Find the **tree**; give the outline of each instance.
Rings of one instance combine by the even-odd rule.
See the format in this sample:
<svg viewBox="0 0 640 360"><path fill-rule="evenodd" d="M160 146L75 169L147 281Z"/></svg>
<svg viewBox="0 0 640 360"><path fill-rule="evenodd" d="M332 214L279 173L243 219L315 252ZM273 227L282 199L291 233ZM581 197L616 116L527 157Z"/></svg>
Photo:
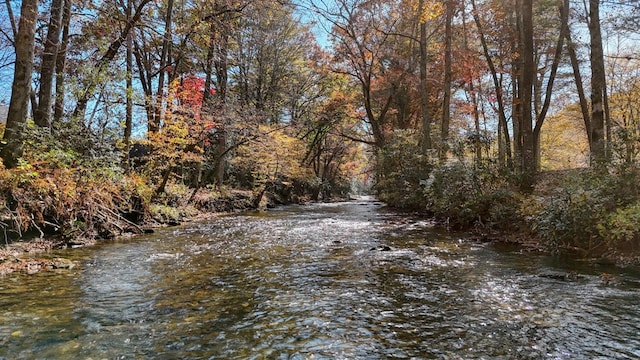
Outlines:
<svg viewBox="0 0 640 360"><path fill-rule="evenodd" d="M499 153L500 160L511 151L507 119L510 114L513 121L513 147L516 169L521 175L523 190L531 189L539 164L539 141L542 128L553 98L555 81L561 62L568 25L568 2L563 2L557 9L554 2L543 1L533 2L518 0L512 3L489 1L484 3L483 11L472 1L473 15L486 61L493 81L495 92L496 111L498 115ZM504 85L507 80L511 82L511 94L508 94ZM491 19L494 24L489 27L485 26ZM506 105L510 97L511 103L510 110ZM482 22L481 13L486 20ZM557 35L552 33L557 29Z"/></svg>
<svg viewBox="0 0 640 360"><path fill-rule="evenodd" d="M384 53L390 34L394 33L395 20L389 18L389 3L378 1L358 1L354 3L344 0L336 2L336 10L322 9L326 19L333 25L332 33L335 55L335 71L351 76L356 82L361 91L362 102L365 114L363 119L370 128L372 140L363 140L379 148L384 146L386 134L389 130L389 115L393 98L393 88L384 88L379 85L385 84L381 80L383 76L384 66L379 57Z"/></svg>
<svg viewBox="0 0 640 360"><path fill-rule="evenodd" d="M604 113L605 93L606 84L605 79L604 54L603 48L599 10L600 12L600 0L589 0L589 25L590 43L591 51L590 55L591 75L591 122L590 137L592 144L592 157L594 168L605 171L607 162Z"/></svg>
<svg viewBox="0 0 640 360"><path fill-rule="evenodd" d="M548 78L543 103L540 99L542 92L542 79L536 80L536 96L535 101L536 117L535 125L533 130L534 152L536 167L537 171L540 167L540 136L541 130L551 103L552 93L554 83L562 55L565 37L566 38L569 31L568 23L569 5L569 0L563 0L559 7L560 17L559 33L551 66L550 73ZM543 71L539 71L541 74Z"/></svg>
<svg viewBox="0 0 640 360"><path fill-rule="evenodd" d="M267 124L257 126L255 139L238 148L238 156L233 159L234 166L241 168L243 173L250 174L254 195L254 206L259 206L264 194L279 182L296 180L305 181L310 178L310 170L301 165L305 148L302 141L288 134L285 128Z"/></svg>
<svg viewBox="0 0 640 360"><path fill-rule="evenodd" d="M611 154L611 160L623 165L623 169L631 169L638 164L640 151L640 80L640 67L637 60L623 58L614 60L608 68L608 77L611 91L610 102L612 121L612 140L610 144Z"/></svg>
<svg viewBox="0 0 640 360"><path fill-rule="evenodd" d="M126 67L126 77L125 81L126 91L125 119L123 139L124 145L124 164L125 171L129 171L129 158L131 146L131 139L133 127L133 77L133 33L129 33L127 38L126 47L125 65ZM132 7L133 5L132 0L127 0L126 7L126 18L128 22L131 18L132 14Z"/></svg>
<svg viewBox="0 0 640 360"><path fill-rule="evenodd" d="M23 154L23 134L28 112L28 106L32 83L31 78L33 66L36 23L38 14L38 0L23 0L21 8L21 15L15 42L15 65L10 104L6 127L2 143L0 143L0 154L6 168L15 168L18 164L18 160Z"/></svg>
<svg viewBox="0 0 640 360"><path fill-rule="evenodd" d="M154 113L148 124L148 131L151 133L155 133L159 131L160 127L160 120L162 117L162 108L161 104L163 103L166 70L169 62L169 52L172 45L172 29L173 23L172 19L173 13L173 0L167 0L167 2L165 14L164 33L162 41L159 63L159 71L156 95L156 105L154 108Z"/></svg>
<svg viewBox="0 0 640 360"><path fill-rule="evenodd" d="M214 160L215 182L219 188L224 182L226 163L227 138L226 133L226 113L227 94L229 71L228 67L229 47L229 42L233 22L231 10L233 7L228 2L220 0L215 0L214 5L215 13L219 15L211 18L210 23L210 34L205 69L206 75L204 100L214 114L217 118L216 131L216 138L217 142L215 145L217 152ZM214 99L210 90L212 88L214 71L215 71L215 85L217 97L218 98Z"/></svg>
<svg viewBox="0 0 640 360"><path fill-rule="evenodd" d="M148 140L153 150L150 157L151 161L148 167L150 174L161 173L160 182L156 189L156 194L163 193L170 176L179 167L186 165L201 164L208 132L215 126L201 111L204 97L204 79L193 74L189 74L174 79L168 89L167 106L163 118L163 126L156 132L148 132Z"/></svg>
<svg viewBox="0 0 640 360"><path fill-rule="evenodd" d="M40 72L40 88L38 98L38 102L33 115L34 121L38 126L47 127L51 126L51 114L53 98L52 96L53 90L53 82L56 70L56 59L58 55L62 22L62 16L64 12L65 5L65 0L53 0L51 4L49 24L42 57Z"/></svg>
<svg viewBox="0 0 640 360"><path fill-rule="evenodd" d="M251 4L244 10L248 15L239 20L238 28L235 32L235 40L237 47L234 56L238 69L233 74L231 79L238 85L233 89L240 103L255 109L264 116L265 122L277 124L285 120L285 106L290 88L296 77L306 65L305 53L310 46L310 32L308 27L302 25L294 18L292 9L269 0Z"/></svg>
<svg viewBox="0 0 640 360"><path fill-rule="evenodd" d="M573 42L570 29L567 29L566 35L567 45L567 52L568 52L573 72L574 81L578 95L580 108L584 124L584 128L587 135L588 142L590 149L592 149L591 130L591 116L589 110L589 105L586 97L581 73L579 60L577 55L575 42Z"/></svg>
<svg viewBox="0 0 640 360"><path fill-rule="evenodd" d="M453 0L447 0L446 3L445 35L444 64L444 89L442 111L441 134L441 143L440 156L441 160L445 160L447 155L448 148L450 120L451 116L451 98L452 76L452 44L453 40L452 25L454 14L457 6Z"/></svg>
<svg viewBox="0 0 640 360"><path fill-rule="evenodd" d="M95 74L91 74L86 84L79 97L75 108L72 115L73 118L80 118L84 117L86 109L90 99L94 94L94 92L99 84L100 78L106 70L109 63L114 59L122 45L125 44L129 33L135 26L142 15L145 7L152 0L143 0L137 5L134 13L127 21L115 40L110 43L107 49L99 59L94 63Z"/></svg>
<svg viewBox="0 0 640 360"><path fill-rule="evenodd" d="M473 133L470 138L473 142L476 164L480 164L482 158L483 142L481 142L483 130L481 127L481 117L484 121L486 130L486 115L484 111L483 87L482 78L488 73L488 69L484 67L481 58L483 53L480 49L473 46L477 41L477 34L472 34L467 23L467 10L462 8L462 40L463 44L461 52L457 60L459 71L462 75L462 87L465 93L465 102L457 107L468 110L465 113L473 118ZM498 125L498 158L504 161L504 153L500 123Z"/></svg>
<svg viewBox="0 0 640 360"><path fill-rule="evenodd" d="M522 51L520 55L523 60L519 83L521 94L520 102L521 110L519 121L522 134L522 152L521 165L522 177L521 188L525 191L531 191L534 184L534 180L536 169L532 122L533 122L533 112L532 105L533 85L534 77L536 70L534 59L533 22L533 0L522 0L522 7L521 11L522 19L522 29L520 34L522 46Z"/></svg>
<svg viewBox="0 0 640 360"><path fill-rule="evenodd" d="M429 91L427 79L428 54L427 51L428 46L427 25L427 20L422 15L426 10L425 0L420 0L418 5L419 33L419 64L420 68L419 72L420 84L419 90L420 94L421 113L422 121L422 146L423 154L427 154L432 147L431 130L431 118L429 106Z"/></svg>
<svg viewBox="0 0 640 360"><path fill-rule="evenodd" d="M512 160L510 132L508 125L505 94L505 90L502 73L496 64L489 48L489 44L484 25L480 19L479 10L476 4L475 0L471 0L473 18L477 28L484 55L493 81L495 102L497 103L496 111L498 115L498 134L503 135L498 137L499 159L502 165L510 165ZM503 34L508 32L502 29ZM505 44L509 41L503 41Z"/></svg>
<svg viewBox="0 0 640 360"><path fill-rule="evenodd" d="M67 50L69 45L71 14L71 7L73 0L65 0L61 23L62 33L60 43L56 57L55 70L55 97L53 115L53 123L60 123L63 117L64 110L65 88L65 72L67 61Z"/></svg>
<svg viewBox="0 0 640 360"><path fill-rule="evenodd" d="M314 102L313 113L303 127L303 132L300 138L306 142L307 148L303 163L311 168L316 178L312 183L312 200L318 200L321 195L326 199L330 197L332 191L342 186L352 178L357 176L356 172L358 167L356 158L359 154L358 149L362 149L361 144L347 140L341 134L350 134L349 137L355 137L360 136L357 131L359 121L355 107L356 93L353 88L349 86L346 76L339 74L328 74L317 80L321 83L328 84L324 87L326 96Z"/></svg>

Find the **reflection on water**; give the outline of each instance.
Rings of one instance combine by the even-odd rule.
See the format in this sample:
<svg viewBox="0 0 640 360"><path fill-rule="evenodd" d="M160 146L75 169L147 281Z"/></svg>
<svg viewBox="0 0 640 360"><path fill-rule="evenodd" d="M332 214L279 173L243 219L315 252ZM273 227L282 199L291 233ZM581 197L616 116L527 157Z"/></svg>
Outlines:
<svg viewBox="0 0 640 360"><path fill-rule="evenodd" d="M287 207L273 211L223 217L215 221L166 230L132 240L65 252L81 263L78 270L11 276L0 280L0 356L10 359L127 358L172 359L462 359L478 358L531 359L640 358L640 275L632 270L619 270L529 254L497 250L430 227L430 223L385 211L378 202L357 202ZM599 277L602 272L616 272L622 282L613 286L603 284Z"/></svg>

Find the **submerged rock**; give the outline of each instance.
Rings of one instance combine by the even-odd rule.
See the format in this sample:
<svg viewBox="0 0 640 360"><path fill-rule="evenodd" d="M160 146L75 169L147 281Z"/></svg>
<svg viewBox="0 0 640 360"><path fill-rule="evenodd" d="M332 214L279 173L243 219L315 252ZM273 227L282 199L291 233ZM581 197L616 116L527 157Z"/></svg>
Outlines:
<svg viewBox="0 0 640 360"><path fill-rule="evenodd" d="M51 267L54 269L73 269L76 265L74 262L68 259L62 258L55 258L51 260Z"/></svg>
<svg viewBox="0 0 640 360"><path fill-rule="evenodd" d="M581 275L574 271L572 271L567 273L561 272L552 272L544 273L537 275L540 277L547 278L555 280L564 281L576 281L584 279L584 276Z"/></svg>
<svg viewBox="0 0 640 360"><path fill-rule="evenodd" d="M600 279L603 285L610 286L616 286L621 284L622 283L622 279L617 275L612 274L608 273L603 273L600 275Z"/></svg>
<svg viewBox="0 0 640 360"><path fill-rule="evenodd" d="M75 268L76 264L71 260L63 258L43 259L45 258L11 258L0 262L0 275L6 275L15 272L23 272L29 274L34 274L40 271L45 270L63 269L70 270Z"/></svg>
<svg viewBox="0 0 640 360"><path fill-rule="evenodd" d="M377 246L370 249L370 251L391 251L392 249L392 248L386 245L382 246L381 244L381 246Z"/></svg>

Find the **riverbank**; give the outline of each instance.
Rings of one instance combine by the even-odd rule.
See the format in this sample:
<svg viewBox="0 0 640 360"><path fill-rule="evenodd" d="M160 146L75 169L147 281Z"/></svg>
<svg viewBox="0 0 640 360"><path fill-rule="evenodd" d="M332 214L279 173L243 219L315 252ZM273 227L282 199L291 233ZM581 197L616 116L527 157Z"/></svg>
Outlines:
<svg viewBox="0 0 640 360"><path fill-rule="evenodd" d="M429 178L400 186L394 182L389 182L397 185L378 188L381 200L400 209L409 209L433 218L442 226L448 229L466 232L479 241L509 243L533 250L591 260L611 262L622 265L639 264L640 259L640 172L634 168L612 169L608 172L598 172L591 169L575 169L545 172L538 174L535 187L529 191L520 190L517 175L507 172L496 166L474 167L464 163L454 163L431 169Z"/></svg>
<svg viewBox="0 0 640 360"><path fill-rule="evenodd" d="M94 245L99 241L112 240L134 236L144 233L151 233L159 228L179 225L185 223L210 219L226 214L256 209L252 191L233 189L218 191L186 189L179 185L172 184L168 186L165 194L146 206L139 206L132 217L132 211L122 212L118 208L102 210L114 216L106 220L107 224L94 224L95 229L91 229L69 236L60 232L60 228L51 227L44 229L34 224L23 231L8 231L4 228L4 242L0 244L0 276L16 272L34 273L42 270L61 269L71 269L75 265L58 257L53 258L47 255L54 250ZM283 200L272 194L267 193L259 206L272 207ZM14 214L5 208L2 224L15 220Z"/></svg>
<svg viewBox="0 0 640 360"><path fill-rule="evenodd" d="M589 169L575 169L543 172L538 175L536 184L532 192L527 194L520 193L509 199L513 202L505 207L513 209L512 222L513 226L496 229L499 238L528 246L533 243L544 252L574 257L589 262L613 264L621 267L640 264L640 199L638 186L640 177L636 170L632 168L612 170L608 173L599 173ZM506 205L498 203L497 208Z"/></svg>

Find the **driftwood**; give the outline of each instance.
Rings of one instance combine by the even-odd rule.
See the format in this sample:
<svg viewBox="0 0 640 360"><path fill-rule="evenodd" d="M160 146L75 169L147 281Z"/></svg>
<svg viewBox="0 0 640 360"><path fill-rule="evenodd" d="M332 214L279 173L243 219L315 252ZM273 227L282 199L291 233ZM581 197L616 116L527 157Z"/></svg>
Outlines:
<svg viewBox="0 0 640 360"><path fill-rule="evenodd" d="M138 225L128 220L121 215L122 214L117 213L110 209L100 204L97 205L101 208L101 209L114 217L130 226L136 230L135 232L139 234L144 233L144 229L143 229ZM120 231L124 232L124 229L113 222L109 221L112 224L117 227Z"/></svg>

